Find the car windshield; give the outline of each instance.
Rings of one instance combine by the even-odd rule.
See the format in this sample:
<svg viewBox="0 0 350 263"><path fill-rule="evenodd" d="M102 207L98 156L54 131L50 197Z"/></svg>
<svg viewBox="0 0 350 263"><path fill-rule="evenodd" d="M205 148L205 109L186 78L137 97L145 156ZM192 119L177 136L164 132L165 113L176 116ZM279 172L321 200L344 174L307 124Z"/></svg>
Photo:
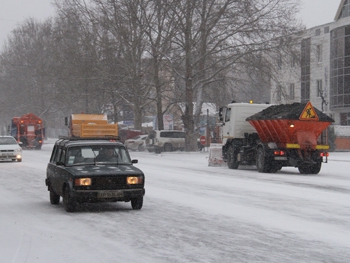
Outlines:
<svg viewBox="0 0 350 263"><path fill-rule="evenodd" d="M12 137L1 137L0 140L0 145L10 145L17 144L16 140Z"/></svg>
<svg viewBox="0 0 350 263"><path fill-rule="evenodd" d="M67 165L95 164L97 163L110 164L131 164L130 157L126 150L124 146L116 145L94 145L92 146L78 146L70 147L67 152L67 162L66 160Z"/></svg>

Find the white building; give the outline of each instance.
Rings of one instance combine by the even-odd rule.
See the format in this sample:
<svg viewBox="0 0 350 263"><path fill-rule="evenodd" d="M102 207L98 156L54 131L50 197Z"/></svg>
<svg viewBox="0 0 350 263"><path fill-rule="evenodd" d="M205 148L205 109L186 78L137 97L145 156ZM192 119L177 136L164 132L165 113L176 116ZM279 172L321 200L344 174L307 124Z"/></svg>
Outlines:
<svg viewBox="0 0 350 263"><path fill-rule="evenodd" d="M334 22L318 26L305 30L301 39L299 49L300 52L299 63L295 63L293 58L290 59L288 65L284 64L280 69L281 73L277 83L273 84L271 95L271 102L277 104L281 103L304 102L311 101L313 106L323 111L335 120L334 127L337 138L336 143L337 149L350 149L350 0L341 0L335 17Z"/></svg>

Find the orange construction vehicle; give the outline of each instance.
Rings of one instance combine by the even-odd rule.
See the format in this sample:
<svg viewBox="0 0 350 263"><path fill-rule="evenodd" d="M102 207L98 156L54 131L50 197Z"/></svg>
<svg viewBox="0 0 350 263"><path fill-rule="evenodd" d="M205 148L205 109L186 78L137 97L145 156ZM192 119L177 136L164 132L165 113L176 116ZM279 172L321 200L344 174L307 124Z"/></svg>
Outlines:
<svg viewBox="0 0 350 263"><path fill-rule="evenodd" d="M41 149L43 143L44 137L44 132L43 120L31 112L20 117L13 117L10 130L10 135L14 137L18 142L21 146L23 148Z"/></svg>

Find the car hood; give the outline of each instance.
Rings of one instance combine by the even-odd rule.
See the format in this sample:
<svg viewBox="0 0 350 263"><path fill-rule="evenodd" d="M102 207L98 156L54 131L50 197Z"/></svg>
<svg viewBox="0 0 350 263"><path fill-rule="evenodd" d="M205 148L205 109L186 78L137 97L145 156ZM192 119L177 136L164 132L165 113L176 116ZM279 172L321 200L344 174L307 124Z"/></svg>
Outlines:
<svg viewBox="0 0 350 263"><path fill-rule="evenodd" d="M20 146L16 144L7 144L5 145L0 145L0 150L13 150L20 149Z"/></svg>
<svg viewBox="0 0 350 263"><path fill-rule="evenodd" d="M76 166L66 167L66 168L70 173L75 175L76 176L83 176L90 175L97 176L102 175L100 176L111 175L116 175L120 174L127 175L140 175L144 173L139 169L131 165L85 165L83 166Z"/></svg>

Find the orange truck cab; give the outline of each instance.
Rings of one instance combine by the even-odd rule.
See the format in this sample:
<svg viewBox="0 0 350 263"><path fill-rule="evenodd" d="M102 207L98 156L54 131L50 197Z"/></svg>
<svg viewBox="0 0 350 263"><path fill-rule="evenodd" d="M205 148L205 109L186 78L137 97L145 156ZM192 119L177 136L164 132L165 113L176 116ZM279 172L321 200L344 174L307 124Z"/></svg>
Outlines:
<svg viewBox="0 0 350 263"><path fill-rule="evenodd" d="M20 117L13 117L12 120L10 132L11 136L13 136L21 146L24 148L41 149L43 143L45 132L43 124L43 120L31 112Z"/></svg>

